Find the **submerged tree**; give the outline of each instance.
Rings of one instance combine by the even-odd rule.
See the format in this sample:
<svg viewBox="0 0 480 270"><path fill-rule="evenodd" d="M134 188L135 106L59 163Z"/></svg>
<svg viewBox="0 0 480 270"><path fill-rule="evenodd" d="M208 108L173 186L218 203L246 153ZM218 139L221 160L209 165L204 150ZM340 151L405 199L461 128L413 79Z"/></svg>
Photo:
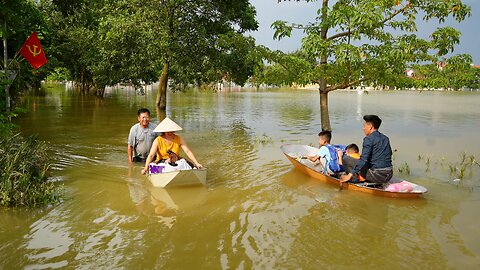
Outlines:
<svg viewBox="0 0 480 270"><path fill-rule="evenodd" d="M166 34L164 39L161 44L164 49L163 66L156 100L157 110L161 111L166 109L166 91L171 65L180 62L185 64L188 60L190 64L183 68L196 70L198 74L207 71L204 67L208 66L213 63L218 63L218 59L224 58L226 54L220 42L225 40L225 35L232 35L235 33L243 33L249 30L256 30L258 26L255 17L255 11L252 5L246 0L233 1L223 0L216 0L212 1L202 0L193 1L189 0L177 1L179 0L166 0L160 8L163 19L155 22L161 26Z"/></svg>
<svg viewBox="0 0 480 270"><path fill-rule="evenodd" d="M306 36L302 41L302 49L317 60L317 64L313 68L309 68L301 74L301 80L310 82L318 85L320 97L320 109L322 130L331 130L328 107L328 93L335 90L347 88L361 84L375 84L377 79L403 73L408 64L429 61L453 51L454 45L459 42L460 32L451 27L437 28L430 36L429 40L417 37L417 16L421 16L424 21L436 20L440 23L444 22L447 17L452 16L456 21L461 21L471 14L471 9L459 0L322 0L315 21L305 25L290 23L283 21L276 21L272 26L275 30L274 38L282 39L289 36L294 29L299 29L305 32ZM304 0L309 3L316 0ZM280 2L288 0L277 0Z"/></svg>
<svg viewBox="0 0 480 270"><path fill-rule="evenodd" d="M61 66L68 68L74 79L84 92L91 88L95 89L97 94L101 96L106 86L126 82L136 85L160 80L156 101L158 115L165 115L167 83L172 80L188 83L212 80L212 75L222 78L229 70L238 73L233 67L244 67L249 58L235 58L237 66L226 65L225 60L230 60L237 55L248 55L237 52L254 44L251 39L244 36L245 31L254 30L258 27L253 6L246 0L235 1L217 0L90 0L67 1L51 0L44 2L43 6L46 12L50 14L49 21L52 28L52 54ZM243 75L232 77L241 83L246 77Z"/></svg>
<svg viewBox="0 0 480 270"><path fill-rule="evenodd" d="M150 72L155 69L160 81L156 99L157 114L162 116L167 104L166 96L167 86L170 78L177 79L181 82L200 82L205 79L212 80L211 75L215 74L221 78L228 68L236 72L231 66L225 65L225 61L231 60L241 48L238 44L251 44L250 40L242 35L245 31L254 30L258 27L255 17L255 10L248 0L231 1L225 0L123 0L117 1L106 0L105 12L106 16L101 23L102 32L101 39L111 44L109 51L114 51L120 55L123 60L128 59L127 62L119 63L118 68L125 68L129 66L136 66ZM238 73L238 79L244 81L245 76ZM236 66L245 66L239 60ZM239 39L242 42L231 42ZM130 37L134 33L133 42ZM240 59L244 61L249 59Z"/></svg>

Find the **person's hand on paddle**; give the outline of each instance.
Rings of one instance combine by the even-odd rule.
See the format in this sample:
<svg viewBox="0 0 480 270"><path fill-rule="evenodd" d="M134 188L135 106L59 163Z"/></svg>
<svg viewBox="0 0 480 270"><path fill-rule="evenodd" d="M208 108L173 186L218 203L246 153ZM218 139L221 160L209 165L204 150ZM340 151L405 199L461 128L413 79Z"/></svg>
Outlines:
<svg viewBox="0 0 480 270"><path fill-rule="evenodd" d="M202 164L198 163L196 163L195 166L199 169L203 169L204 168Z"/></svg>
<svg viewBox="0 0 480 270"><path fill-rule="evenodd" d="M142 169L141 174L144 175L148 172L148 169L144 169L146 168Z"/></svg>

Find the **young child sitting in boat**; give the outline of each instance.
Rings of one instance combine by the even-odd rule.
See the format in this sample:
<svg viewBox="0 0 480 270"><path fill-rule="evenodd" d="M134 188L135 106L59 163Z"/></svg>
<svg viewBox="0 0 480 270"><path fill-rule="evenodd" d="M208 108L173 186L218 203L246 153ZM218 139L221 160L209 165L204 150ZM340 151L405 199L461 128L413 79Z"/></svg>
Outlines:
<svg viewBox="0 0 480 270"><path fill-rule="evenodd" d="M174 152L170 150L168 150L169 158L157 164L157 163L152 162L149 166L149 170L150 174L154 174L170 172L184 170L191 170L192 166L185 159L180 157Z"/></svg>
<svg viewBox="0 0 480 270"><path fill-rule="evenodd" d="M167 151L169 155L169 160L168 158L165 162L165 166L163 172L169 172L183 170L190 170L193 168L187 162L184 158L180 158L177 154L170 150L168 151Z"/></svg>
<svg viewBox="0 0 480 270"><path fill-rule="evenodd" d="M352 144L347 145L345 149L345 155L340 157L339 162L343 167L345 171L346 174L352 172L358 162L360 158L359 148L356 144L352 143ZM365 180L364 178L359 175L358 180L360 182Z"/></svg>
<svg viewBox="0 0 480 270"><path fill-rule="evenodd" d="M319 143L320 147L319 151L316 155L312 156L308 156L306 157L316 165L321 164L323 169L324 174L330 175L334 175L344 170L339 161L343 155L343 151L337 146L329 144L332 136L330 131L323 131L318 134L319 138Z"/></svg>

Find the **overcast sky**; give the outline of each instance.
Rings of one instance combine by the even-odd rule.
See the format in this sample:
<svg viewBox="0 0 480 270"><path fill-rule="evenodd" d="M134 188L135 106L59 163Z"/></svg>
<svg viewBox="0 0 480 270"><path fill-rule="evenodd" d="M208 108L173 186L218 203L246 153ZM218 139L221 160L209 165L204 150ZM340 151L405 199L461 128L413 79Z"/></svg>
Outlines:
<svg viewBox="0 0 480 270"><path fill-rule="evenodd" d="M301 38L305 35L300 31L295 31L290 38L285 38L279 41L273 39L274 32L270 25L277 20L284 20L289 22L302 23L312 22L316 16L316 12L322 3L318 1L309 3L302 1L298 2L294 1L290 1L278 3L278 0L249 0L255 6L257 13L257 19L259 23L259 30L255 32L250 33L256 40L258 44L264 45L272 49L276 49L288 52L298 49L301 45ZM472 55L473 61L475 65L480 65L480 0L464 0L464 2L472 8L472 16L460 23L453 20L449 20L445 23L461 31L462 35L459 43L455 48L453 55L465 53ZM433 32L437 26L434 22L424 23L417 24L418 30L418 35L425 38Z"/></svg>

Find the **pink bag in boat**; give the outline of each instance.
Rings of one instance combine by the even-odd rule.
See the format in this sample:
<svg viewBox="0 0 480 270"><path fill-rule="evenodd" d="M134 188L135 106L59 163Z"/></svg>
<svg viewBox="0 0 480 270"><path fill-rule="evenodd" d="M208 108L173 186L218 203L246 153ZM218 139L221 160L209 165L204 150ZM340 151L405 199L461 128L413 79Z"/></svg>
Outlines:
<svg viewBox="0 0 480 270"><path fill-rule="evenodd" d="M413 189L413 185L412 187L411 183L405 181L401 181L403 182L395 183L391 184L387 186L386 191L395 192L411 192Z"/></svg>

